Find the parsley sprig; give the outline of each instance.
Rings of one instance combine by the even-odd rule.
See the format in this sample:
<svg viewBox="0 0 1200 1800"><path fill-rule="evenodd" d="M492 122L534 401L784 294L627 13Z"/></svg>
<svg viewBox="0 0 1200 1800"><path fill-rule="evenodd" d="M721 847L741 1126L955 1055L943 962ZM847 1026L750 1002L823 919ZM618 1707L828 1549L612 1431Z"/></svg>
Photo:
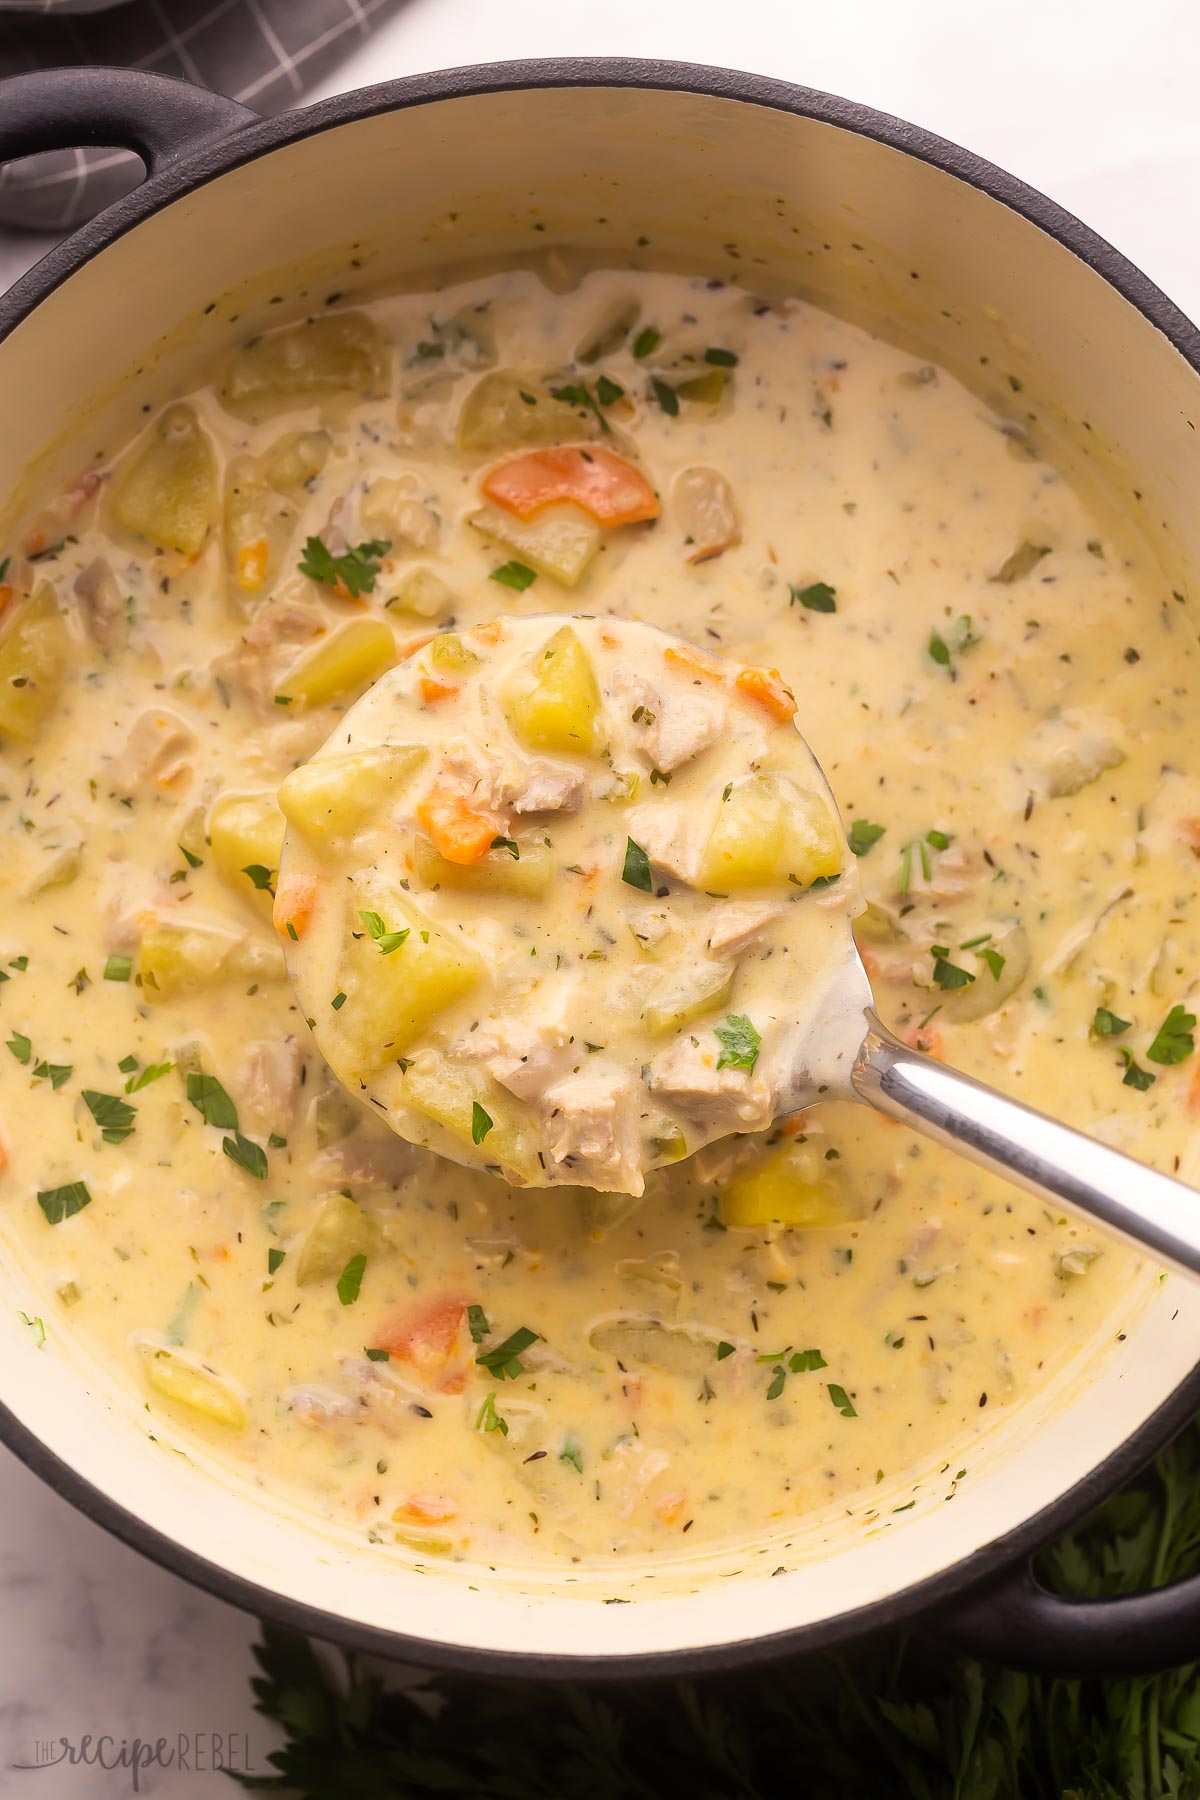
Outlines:
<svg viewBox="0 0 1200 1800"><path fill-rule="evenodd" d="M367 540L349 548L342 554L334 555L319 536L311 536L306 539L298 570L313 580L345 593L354 599L373 592L382 560L391 548L390 540Z"/></svg>

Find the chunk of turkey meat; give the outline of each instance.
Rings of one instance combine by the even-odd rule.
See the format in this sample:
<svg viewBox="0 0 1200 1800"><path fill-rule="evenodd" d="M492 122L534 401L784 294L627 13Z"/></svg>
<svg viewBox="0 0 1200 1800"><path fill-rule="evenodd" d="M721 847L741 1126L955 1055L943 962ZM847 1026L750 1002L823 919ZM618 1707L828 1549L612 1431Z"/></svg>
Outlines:
<svg viewBox="0 0 1200 1800"><path fill-rule="evenodd" d="M650 1064L650 1086L655 1098L688 1115L703 1120L707 1128L716 1132L765 1130L776 1114L776 1096L769 1082L761 1074L736 1066L717 1067L722 1046L711 1032L698 1034L684 1033Z"/></svg>
<svg viewBox="0 0 1200 1800"><path fill-rule="evenodd" d="M611 684L612 700L626 716L626 729L633 744L649 761L652 767L668 774L698 756L718 739L728 719L728 709L716 694L696 692L664 694L642 675L619 668Z"/></svg>
<svg viewBox="0 0 1200 1800"><path fill-rule="evenodd" d="M693 821L685 809L657 801L635 807L627 815L628 836L645 851L651 864L665 874L694 885L700 865L700 849Z"/></svg>
<svg viewBox="0 0 1200 1800"><path fill-rule="evenodd" d="M179 716L164 708L146 712L140 715L131 730L124 749L114 771L114 780L120 791L129 794L144 790L178 791L193 771L188 757L198 743L196 734Z"/></svg>
<svg viewBox="0 0 1200 1800"><path fill-rule="evenodd" d="M253 704L277 716L279 710L275 703L279 677L295 657L298 646L316 636L323 628L323 616L314 608L296 600L280 598L261 607L235 647L212 662L214 676L227 682Z"/></svg>
<svg viewBox="0 0 1200 1800"><path fill-rule="evenodd" d="M787 905L782 903L747 901L726 903L714 909L709 918L708 950L718 959L735 959L748 949L757 945L772 925L787 915Z"/></svg>
<svg viewBox="0 0 1200 1800"><path fill-rule="evenodd" d="M640 1163L639 1114L637 1091L631 1077L617 1070L596 1069L569 1075L546 1090L542 1103L546 1146L554 1162L567 1172L567 1179L610 1191L641 1195L645 1185Z"/></svg>
<svg viewBox="0 0 1200 1800"><path fill-rule="evenodd" d="M98 644L104 645L110 642L124 611L124 595L106 558L96 557L76 577L73 588L88 635Z"/></svg>
<svg viewBox="0 0 1200 1800"><path fill-rule="evenodd" d="M576 985L565 982L530 996L519 1017L485 1020L450 1045L450 1056L483 1061L493 1078L524 1102L536 1100L556 1081L563 1076L572 1059L573 1033L571 1015Z"/></svg>
<svg viewBox="0 0 1200 1800"><path fill-rule="evenodd" d="M288 1037L281 1040L261 1040L249 1044L234 1084L240 1117L244 1128L262 1136L274 1131L284 1135L290 1129L301 1081L302 1059L297 1039Z"/></svg>

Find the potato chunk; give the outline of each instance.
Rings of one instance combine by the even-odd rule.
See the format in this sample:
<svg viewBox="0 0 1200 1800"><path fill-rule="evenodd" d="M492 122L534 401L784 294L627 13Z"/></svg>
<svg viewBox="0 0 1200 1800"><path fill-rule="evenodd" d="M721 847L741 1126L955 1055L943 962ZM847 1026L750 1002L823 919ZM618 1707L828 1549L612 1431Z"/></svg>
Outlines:
<svg viewBox="0 0 1200 1800"><path fill-rule="evenodd" d="M268 587L277 575L292 538L299 511L294 502L257 477L250 459L242 458L232 463L227 480L224 500L223 549L227 573L237 589L250 595Z"/></svg>
<svg viewBox="0 0 1200 1800"><path fill-rule="evenodd" d="M533 659L533 680L524 688L509 695L508 716L516 736L533 749L589 755L597 755L603 744L601 697L594 670L579 638L569 626L564 626L543 645Z"/></svg>
<svg viewBox="0 0 1200 1800"><path fill-rule="evenodd" d="M70 641L52 586L42 581L15 617L0 642L0 734L26 743L35 738L55 705L68 657Z"/></svg>
<svg viewBox="0 0 1200 1800"><path fill-rule="evenodd" d="M320 758L293 771L280 786L278 803L287 821L316 846L350 834L366 823L393 794L398 793L428 756L427 748L419 745L400 745L371 748Z"/></svg>
<svg viewBox="0 0 1200 1800"><path fill-rule="evenodd" d="M261 980L283 977L283 963L274 947L258 943L241 934L200 922L184 924L173 920L159 920L142 935L140 951L140 970L145 998L154 1002L197 994L210 988L213 983L244 979Z"/></svg>
<svg viewBox="0 0 1200 1800"><path fill-rule="evenodd" d="M203 546L217 509L217 465L211 444L190 407L179 403L165 410L149 429L115 475L110 504L111 515L117 524L160 547L195 557Z"/></svg>
<svg viewBox="0 0 1200 1800"><path fill-rule="evenodd" d="M400 1094L406 1103L436 1121L471 1148L478 1134L484 1157L518 1172L530 1168L535 1158L531 1139L527 1141L524 1107L501 1089L478 1067L427 1055L418 1059L406 1070ZM487 1119L475 1111L478 1106Z"/></svg>
<svg viewBox="0 0 1200 1800"><path fill-rule="evenodd" d="M470 454L495 455L507 450L561 442L600 434L600 427L579 419L566 404L552 399L550 389L570 383L567 373L535 373L527 370L497 369L484 376L468 393L459 415L457 435L460 449Z"/></svg>
<svg viewBox="0 0 1200 1800"><path fill-rule="evenodd" d="M265 910L270 911L271 895L266 887L259 887L245 872L247 868L266 869L273 883L278 872L285 822L274 795L268 793L255 795L224 794L215 802L209 821L209 836L214 864L218 872L236 893L249 900L256 900Z"/></svg>
<svg viewBox="0 0 1200 1800"><path fill-rule="evenodd" d="M297 660L280 679L280 700L313 707L332 703L360 693L397 661L395 640L389 627L381 620L361 617L323 638Z"/></svg>
<svg viewBox="0 0 1200 1800"><path fill-rule="evenodd" d="M669 1326L652 1319L625 1318L607 1322L593 1328L588 1339L594 1348L614 1357L625 1367L639 1368L647 1366L692 1379L701 1377L715 1364L717 1341L693 1329Z"/></svg>
<svg viewBox="0 0 1200 1800"><path fill-rule="evenodd" d="M387 386L388 354L378 329L365 314L350 312L314 318L261 336L234 352L221 398L233 409L253 409L261 403L312 398L344 392L371 392Z"/></svg>
<svg viewBox="0 0 1200 1800"><path fill-rule="evenodd" d="M243 1429L247 1422L247 1411L242 1401L228 1384L216 1375L200 1368L168 1349L148 1346L142 1350L143 1365L149 1385L165 1398L219 1425L236 1430Z"/></svg>
<svg viewBox="0 0 1200 1800"><path fill-rule="evenodd" d="M303 1286L338 1277L352 1257L359 1254L368 1254L378 1246L378 1230L349 1195L338 1193L325 1200L302 1246L296 1268L296 1284Z"/></svg>
<svg viewBox="0 0 1200 1800"><path fill-rule="evenodd" d="M692 965L669 970L650 992L641 1015L643 1024L654 1034L673 1032L730 1000L737 966L727 962L707 962L698 958Z"/></svg>
<svg viewBox="0 0 1200 1800"><path fill-rule="evenodd" d="M323 430L284 433L265 453L262 464L263 476L269 486L281 493L289 493L305 486L321 473L333 442L328 432Z"/></svg>
<svg viewBox="0 0 1200 1800"><path fill-rule="evenodd" d="M602 529L579 508L572 504L556 505L528 521L522 521L497 506L489 505L468 516L467 522L480 533L493 539L538 573L545 575L569 588L576 586L599 550Z"/></svg>
<svg viewBox="0 0 1200 1800"><path fill-rule="evenodd" d="M538 898L548 891L557 870L557 861L552 851L540 840L518 842L519 856L515 859L507 848L492 849L472 865L457 864L441 856L428 839L418 838L414 846L414 860L417 874L425 887L442 886L479 894L499 893Z"/></svg>
<svg viewBox="0 0 1200 1800"><path fill-rule="evenodd" d="M835 1226L854 1216L842 1184L830 1172L831 1168L817 1142L793 1142L727 1182L719 1194L719 1218L728 1228L750 1228L776 1223L799 1228Z"/></svg>
<svg viewBox="0 0 1200 1800"><path fill-rule="evenodd" d="M331 1062L361 1080L403 1055L432 1026L441 1014L474 987L483 972L472 953L418 910L399 887L367 879L350 883L351 926L360 935L348 938L337 981L347 998L335 1016ZM384 955L359 923L358 910L378 911L388 932L408 931L405 941Z"/></svg>
<svg viewBox="0 0 1200 1800"><path fill-rule="evenodd" d="M709 891L719 891L790 882L803 886L838 875L843 867L842 844L831 812L821 795L801 789L785 776L764 772L734 782L728 800L722 802L702 860L699 884Z"/></svg>

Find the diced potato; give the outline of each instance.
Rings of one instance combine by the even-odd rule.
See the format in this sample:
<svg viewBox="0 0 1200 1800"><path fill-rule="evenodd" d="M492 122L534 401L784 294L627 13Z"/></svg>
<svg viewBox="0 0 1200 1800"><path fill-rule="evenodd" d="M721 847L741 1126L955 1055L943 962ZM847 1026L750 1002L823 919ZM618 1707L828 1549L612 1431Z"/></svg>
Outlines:
<svg viewBox="0 0 1200 1800"><path fill-rule="evenodd" d="M568 406L552 398L550 390L572 382L567 372L545 373L502 368L484 376L467 395L459 415L457 433L460 450L472 454L491 457L507 450L575 440L582 436L597 436L601 429L577 418Z"/></svg>
<svg viewBox="0 0 1200 1800"><path fill-rule="evenodd" d="M203 546L217 509L217 464L211 444L190 406L175 404L162 413L115 474L109 508L117 524L144 537L157 546L195 557Z"/></svg>
<svg viewBox="0 0 1200 1800"><path fill-rule="evenodd" d="M321 640L298 659L281 679L280 695L293 703L316 707L357 695L397 662L396 644L390 627L379 619L361 618L342 627Z"/></svg>
<svg viewBox="0 0 1200 1800"><path fill-rule="evenodd" d="M709 1011L725 1005L730 1000L737 964L698 959L691 965L668 970L651 991L641 1014L641 1020L648 1030L656 1034L674 1032Z"/></svg>
<svg viewBox="0 0 1200 1800"><path fill-rule="evenodd" d="M1010 998L1026 977L1032 964L1032 950L1028 934L1018 923L983 947L1003 957L1003 966L995 977L985 957L954 951L954 961L965 966L977 977L972 983L941 995L944 1019L954 1022L966 1022L981 1018L997 1010Z"/></svg>
<svg viewBox="0 0 1200 1800"><path fill-rule="evenodd" d="M508 893L530 898L540 897L548 891L557 870L557 861L551 849L541 840L519 840L519 858L514 858L506 848L492 849L476 862L468 865L456 864L442 857L427 839L418 837L414 846L414 858L417 874L425 887L439 886L479 893Z"/></svg>
<svg viewBox="0 0 1200 1800"><path fill-rule="evenodd" d="M278 872L285 822L274 794L253 795L224 794L214 804L209 822L209 836L214 864L221 877L243 898L256 901L269 913L271 905L271 895L268 889L257 889L244 871L251 866L268 869L273 882Z"/></svg>
<svg viewBox="0 0 1200 1800"><path fill-rule="evenodd" d="M425 1054L406 1069L400 1094L406 1103L443 1126L465 1145L478 1150L483 1161L498 1163L521 1173L537 1165L524 1107L493 1082L479 1067ZM471 1136L476 1104L482 1107L493 1123L477 1148Z"/></svg>
<svg viewBox="0 0 1200 1800"><path fill-rule="evenodd" d="M673 1124L669 1125L664 1122L650 1141L652 1156L657 1164L666 1165L680 1160L687 1155L687 1142L682 1128Z"/></svg>
<svg viewBox="0 0 1200 1800"><path fill-rule="evenodd" d="M232 408L252 409L261 402L314 397L345 392L378 392L386 386L389 360L386 346L375 324L365 314L349 312L314 318L261 336L236 351L231 360L222 398Z"/></svg>
<svg viewBox="0 0 1200 1800"><path fill-rule="evenodd" d="M407 571L398 588L385 602L386 608L405 615L426 620L437 620L453 613L458 604L458 598L453 589L432 570L423 566Z"/></svg>
<svg viewBox="0 0 1200 1800"><path fill-rule="evenodd" d="M447 1008L463 997L480 979L482 969L467 948L419 911L400 887L366 876L350 884L351 926L360 936L348 939L338 982L347 999L335 1016L331 1035L342 1051L329 1056L336 1066L343 1063L354 1078L364 1079L405 1054ZM361 928L358 911L377 910L389 931L408 930L408 936L400 946L384 956Z"/></svg>
<svg viewBox="0 0 1200 1800"><path fill-rule="evenodd" d="M617 351L625 342L640 316L640 302L627 296L616 298L608 303L576 346L575 361L589 365Z"/></svg>
<svg viewBox="0 0 1200 1800"><path fill-rule="evenodd" d="M35 738L55 705L68 658L70 638L53 589L48 582L40 582L28 602L17 612L0 642L0 733L25 743Z"/></svg>
<svg viewBox="0 0 1200 1800"><path fill-rule="evenodd" d="M576 587L600 548L601 527L573 503L549 507L532 520L521 521L497 506L486 506L468 516L467 522L484 536L493 539L538 573L548 576L568 588Z"/></svg>
<svg viewBox="0 0 1200 1800"><path fill-rule="evenodd" d="M582 1188L555 1187L551 1192L564 1199L569 1194L575 1198L582 1227L593 1240L600 1240L620 1227L641 1206L644 1197Z"/></svg>
<svg viewBox="0 0 1200 1800"><path fill-rule="evenodd" d="M250 458L238 458L231 466L227 479L224 503L223 548L227 572L236 589L249 594L259 593L274 581L292 538L299 511L294 502L256 478Z"/></svg>
<svg viewBox="0 0 1200 1800"><path fill-rule="evenodd" d="M262 461L262 474L268 485L280 492L289 493L305 486L321 473L328 456L332 441L328 432L320 430L285 433L267 450Z"/></svg>
<svg viewBox="0 0 1200 1800"><path fill-rule="evenodd" d="M278 802L286 819L316 845L355 832L406 784L429 753L424 745L397 745L365 749L320 758L294 770L280 786Z"/></svg>
<svg viewBox="0 0 1200 1800"><path fill-rule="evenodd" d="M393 548L402 546L420 553L430 553L436 549L438 534L438 519L419 497L418 484L411 475L400 478L380 477L371 482L359 505L360 522L364 533L372 537L386 540Z"/></svg>
<svg viewBox="0 0 1200 1800"><path fill-rule="evenodd" d="M145 931L140 942L140 970L145 999L156 1002L175 997L184 997L206 991L216 981L281 979L285 972L282 959L275 947L255 942L244 935L202 923L183 924L172 920L160 920Z"/></svg>
<svg viewBox="0 0 1200 1800"><path fill-rule="evenodd" d="M715 366L675 383L676 392L685 400L695 403L714 406L720 403L725 393L729 372L725 367Z"/></svg>
<svg viewBox="0 0 1200 1800"><path fill-rule="evenodd" d="M761 773L735 781L727 801L722 801L703 856L699 885L714 892L793 881L802 886L839 874L843 866L843 849L835 821L823 796L800 788L780 773Z"/></svg>
<svg viewBox="0 0 1200 1800"><path fill-rule="evenodd" d="M705 466L695 466L684 470L676 478L673 491L673 504L677 523L684 536L686 548L685 560L693 564L713 559L741 541L740 519L730 484L719 471Z"/></svg>
<svg viewBox="0 0 1200 1800"><path fill-rule="evenodd" d="M604 741L600 691L592 665L577 635L570 626L563 626L534 655L531 681L508 695L508 716L516 736L533 749L589 755L598 754Z"/></svg>
<svg viewBox="0 0 1200 1800"><path fill-rule="evenodd" d="M24 896L28 899L55 888L71 885L77 878L83 866L84 845L82 841L72 841L57 847L24 889Z"/></svg>
<svg viewBox="0 0 1200 1800"><path fill-rule="evenodd" d="M216 1375L197 1367L188 1360L165 1348L147 1347L142 1350L143 1365L149 1385L165 1398L219 1425L236 1430L244 1429L248 1419L245 1405L229 1385Z"/></svg>
<svg viewBox="0 0 1200 1800"><path fill-rule="evenodd" d="M735 1175L719 1191L719 1217L728 1228L751 1228L777 1223L800 1229L840 1225L855 1216L843 1185L824 1156L819 1141L792 1142L744 1172Z"/></svg>
<svg viewBox="0 0 1200 1800"><path fill-rule="evenodd" d="M457 633L445 632L435 636L429 646L428 655L431 666L442 672L460 674L479 662L476 654L468 648Z"/></svg>
<svg viewBox="0 0 1200 1800"><path fill-rule="evenodd" d="M701 1377L714 1365L717 1347L715 1340L695 1330L665 1325L655 1320L628 1318L607 1322L594 1328L588 1336L592 1347L613 1357L624 1366L636 1368L648 1366L693 1379Z"/></svg>
<svg viewBox="0 0 1200 1800"><path fill-rule="evenodd" d="M302 1246L296 1266L296 1282L301 1286L338 1278L354 1255L369 1254L378 1247L379 1236L375 1225L349 1195L338 1193L325 1200Z"/></svg>

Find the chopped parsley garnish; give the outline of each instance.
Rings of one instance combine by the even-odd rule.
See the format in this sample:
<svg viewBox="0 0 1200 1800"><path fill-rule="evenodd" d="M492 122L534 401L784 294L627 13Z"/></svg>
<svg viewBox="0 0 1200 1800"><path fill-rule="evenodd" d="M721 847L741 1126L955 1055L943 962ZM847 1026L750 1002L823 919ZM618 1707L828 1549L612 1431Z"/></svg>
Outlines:
<svg viewBox="0 0 1200 1800"><path fill-rule="evenodd" d="M358 1253L349 1260L343 1269L337 1281L337 1292L340 1303L344 1306L349 1306L358 1300L367 1259L365 1253Z"/></svg>
<svg viewBox="0 0 1200 1800"><path fill-rule="evenodd" d="M268 1251L267 1265L269 1275L274 1276L282 1265L286 1257L286 1252L276 1247L270 1247Z"/></svg>
<svg viewBox="0 0 1200 1800"><path fill-rule="evenodd" d="M476 1099L472 1105L471 1133L472 1141L475 1145L480 1145L494 1126L494 1121L482 1105Z"/></svg>
<svg viewBox="0 0 1200 1800"><path fill-rule="evenodd" d="M989 582L1009 585L1027 576L1050 551L1050 546L1036 544L1026 539L1004 561L996 572L988 577Z"/></svg>
<svg viewBox="0 0 1200 1800"><path fill-rule="evenodd" d="M520 848L515 840L502 836L498 836L492 840L490 848L494 850L506 850L514 860L520 860Z"/></svg>
<svg viewBox="0 0 1200 1800"><path fill-rule="evenodd" d="M167 1062L162 1064L149 1064L137 1074L130 1074L125 1083L125 1094L137 1092L171 1072L175 1067L174 1063ZM129 1059L124 1059L119 1066L123 1071L126 1067Z"/></svg>
<svg viewBox="0 0 1200 1800"><path fill-rule="evenodd" d="M101 1128L102 1141L116 1145L123 1143L132 1133L135 1127L136 1108L120 1097L85 1088L82 1092L82 1098L97 1125Z"/></svg>
<svg viewBox="0 0 1200 1800"><path fill-rule="evenodd" d="M138 1069L138 1059L134 1054L129 1054L121 1059L117 1065L120 1072L127 1074Z"/></svg>
<svg viewBox="0 0 1200 1800"><path fill-rule="evenodd" d="M1140 1091L1146 1091L1153 1085L1157 1078L1153 1073L1140 1067L1136 1062L1132 1053L1127 1047L1120 1046L1117 1051L1125 1066L1126 1071L1123 1080L1123 1085L1128 1085Z"/></svg>
<svg viewBox="0 0 1200 1800"><path fill-rule="evenodd" d="M717 1064L718 1070L727 1066L744 1068L752 1072L757 1061L761 1045L761 1037L749 1018L744 1015L728 1014L724 1024L713 1027L714 1034L722 1047Z"/></svg>
<svg viewBox="0 0 1200 1800"><path fill-rule="evenodd" d="M536 572L518 560L509 560L491 572L489 578L518 592L525 592L537 579Z"/></svg>
<svg viewBox="0 0 1200 1800"><path fill-rule="evenodd" d="M467 1319L469 1331L473 1342L480 1343L490 1334L490 1325L482 1307L477 1304L470 1304L467 1309Z"/></svg>
<svg viewBox="0 0 1200 1800"><path fill-rule="evenodd" d="M974 974L949 961L949 947L935 944L931 948L931 953L934 959L933 970L934 979L940 988L947 991L965 987L973 983L976 978Z"/></svg>
<svg viewBox="0 0 1200 1800"><path fill-rule="evenodd" d="M636 359L641 360L653 353L661 341L661 333L655 328L651 326L645 326L635 337L633 345L633 354Z"/></svg>
<svg viewBox="0 0 1200 1800"><path fill-rule="evenodd" d="M1180 1004L1175 1004L1160 1027L1146 1053L1148 1059L1162 1065L1172 1065L1182 1062L1194 1052L1194 1035L1197 1019Z"/></svg>
<svg viewBox="0 0 1200 1800"><path fill-rule="evenodd" d="M596 396L601 406L610 406L625 396L625 389L605 374L598 378L596 385Z"/></svg>
<svg viewBox="0 0 1200 1800"><path fill-rule="evenodd" d="M852 823L848 838L852 853L857 857L864 857L886 832L886 827L859 818Z"/></svg>
<svg viewBox="0 0 1200 1800"><path fill-rule="evenodd" d="M129 956L115 955L110 955L106 960L103 973L103 978L110 981L127 982L131 979L132 971L132 960Z"/></svg>
<svg viewBox="0 0 1200 1800"><path fill-rule="evenodd" d="M30 1316L21 1310L18 1315L29 1330L34 1342L35 1347L40 1349L46 1341L46 1332L43 1320L38 1316Z"/></svg>
<svg viewBox="0 0 1200 1800"><path fill-rule="evenodd" d="M793 1354L789 1361L789 1367L792 1373L811 1372L826 1367L827 1363L819 1349L811 1348Z"/></svg>
<svg viewBox="0 0 1200 1800"><path fill-rule="evenodd" d="M496 1396L493 1390L484 1399L475 1420L475 1429L486 1432L499 1431L502 1436L507 1436L509 1428L504 1418L497 1413L495 1405Z"/></svg>
<svg viewBox="0 0 1200 1800"><path fill-rule="evenodd" d="M976 954L985 962L993 978L998 981L1005 965L1006 959L1004 955L993 946L977 949Z"/></svg>
<svg viewBox="0 0 1200 1800"><path fill-rule="evenodd" d="M49 1080L53 1089L57 1090L63 1086L73 1073L73 1065L54 1065L43 1059L35 1066L32 1077L36 1080Z"/></svg>
<svg viewBox="0 0 1200 1800"><path fill-rule="evenodd" d="M719 367L732 368L738 366L739 358L737 354L727 349L716 347L711 347L706 349L704 357L706 364Z"/></svg>
<svg viewBox="0 0 1200 1800"><path fill-rule="evenodd" d="M931 631L927 647L929 656L938 665L948 670L952 679L956 679L955 658L965 654L982 642L982 636L973 632L971 615L961 615L956 620L947 640L935 630Z"/></svg>
<svg viewBox="0 0 1200 1800"><path fill-rule="evenodd" d="M680 409L679 395L674 388L657 376L651 378L651 394L663 412L672 418L678 416Z"/></svg>
<svg viewBox="0 0 1200 1800"><path fill-rule="evenodd" d="M76 1181L65 1185L37 1193L37 1202L49 1224L55 1225L76 1214L92 1202L92 1197L85 1181Z"/></svg>
<svg viewBox="0 0 1200 1800"><path fill-rule="evenodd" d="M343 589L353 599L373 592L382 560L392 546L388 540L366 540L335 557L320 537L310 536L306 540L298 571L311 579L336 589Z"/></svg>
<svg viewBox="0 0 1200 1800"><path fill-rule="evenodd" d="M520 1327L499 1345L481 1352L475 1359L477 1365L481 1366L498 1379L516 1379L525 1371L520 1359L521 1354L539 1339L539 1334L526 1327Z"/></svg>
<svg viewBox="0 0 1200 1800"><path fill-rule="evenodd" d="M595 395L585 383L569 384L550 390L552 398L564 404L592 414L604 432L611 435L611 428L601 408L624 396L624 389L608 377L602 375L597 382Z"/></svg>
<svg viewBox="0 0 1200 1800"><path fill-rule="evenodd" d="M718 1344L716 1350L716 1361L724 1360L735 1352L735 1346L729 1341L722 1340Z"/></svg>
<svg viewBox="0 0 1200 1800"><path fill-rule="evenodd" d="M925 836L925 842L936 850L943 851L948 848L951 840L949 835L937 829L932 829Z"/></svg>
<svg viewBox="0 0 1200 1800"><path fill-rule="evenodd" d="M186 1085L187 1099L200 1113L206 1124L220 1129L237 1130L238 1116L234 1103L217 1078L201 1072L192 1071L187 1074Z"/></svg>
<svg viewBox="0 0 1200 1800"><path fill-rule="evenodd" d="M222 1146L225 1155L256 1179L266 1180L268 1172L268 1159L262 1147L237 1130L232 1137L225 1136Z"/></svg>
<svg viewBox="0 0 1200 1800"><path fill-rule="evenodd" d="M333 996L330 1003L333 1010L340 1010L346 1001L347 997L345 991L340 991Z"/></svg>
<svg viewBox="0 0 1200 1800"><path fill-rule="evenodd" d="M649 893L653 892L653 886L648 855L644 849L629 836L627 843L621 879L626 884L636 889Z"/></svg>
<svg viewBox="0 0 1200 1800"><path fill-rule="evenodd" d="M15 1031L7 1041L7 1046L15 1058L22 1064L28 1064L32 1054L32 1046L31 1039L24 1034Z"/></svg>
<svg viewBox="0 0 1200 1800"><path fill-rule="evenodd" d="M774 1368L772 1381L768 1387L766 1395L767 1400L774 1400L782 1394L786 1381L786 1371L782 1364L777 1364Z"/></svg>
<svg viewBox="0 0 1200 1800"><path fill-rule="evenodd" d="M572 1434L568 1434L564 1440L558 1456L558 1460L571 1466L582 1476L583 1471L582 1448L577 1440Z"/></svg>
<svg viewBox="0 0 1200 1800"><path fill-rule="evenodd" d="M252 864L243 868L240 872L248 877L255 889L261 891L274 892L272 871L264 865Z"/></svg>
<svg viewBox="0 0 1200 1800"><path fill-rule="evenodd" d="M376 944L382 956L390 954L403 944L410 934L410 928L389 930L384 920L377 912L360 910L359 915L370 937Z"/></svg>
<svg viewBox="0 0 1200 1800"><path fill-rule="evenodd" d="M1114 1036L1122 1034L1130 1028L1131 1021L1122 1018L1103 1006L1096 1007L1091 1027L1092 1033L1097 1036Z"/></svg>
<svg viewBox="0 0 1200 1800"><path fill-rule="evenodd" d="M366 1347L364 1353L368 1359L374 1362L386 1362L390 1360L390 1353L387 1349L379 1347Z"/></svg>
<svg viewBox="0 0 1200 1800"><path fill-rule="evenodd" d="M835 1408L843 1417L852 1418L857 1417L857 1412L844 1388L838 1384L830 1383L827 1390L831 1402Z"/></svg>
<svg viewBox="0 0 1200 1800"><path fill-rule="evenodd" d="M789 583L789 605L799 604L804 608L818 613L831 614L837 612L836 589L822 580L802 587Z"/></svg>
<svg viewBox="0 0 1200 1800"><path fill-rule="evenodd" d="M177 846L189 866L194 869L203 866L203 859L196 855L180 842Z"/></svg>

